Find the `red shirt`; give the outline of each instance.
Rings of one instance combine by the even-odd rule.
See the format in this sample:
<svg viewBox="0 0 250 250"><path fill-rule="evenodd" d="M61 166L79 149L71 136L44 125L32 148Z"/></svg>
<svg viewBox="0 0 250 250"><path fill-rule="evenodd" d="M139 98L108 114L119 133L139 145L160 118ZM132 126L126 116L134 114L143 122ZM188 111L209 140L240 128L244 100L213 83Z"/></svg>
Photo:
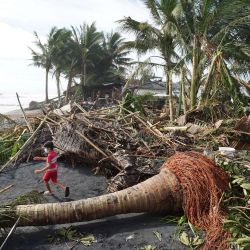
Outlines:
<svg viewBox="0 0 250 250"><path fill-rule="evenodd" d="M57 154L56 152L52 150L53 151L50 151L47 158L47 162L50 163L50 166L48 170L51 171L57 171Z"/></svg>

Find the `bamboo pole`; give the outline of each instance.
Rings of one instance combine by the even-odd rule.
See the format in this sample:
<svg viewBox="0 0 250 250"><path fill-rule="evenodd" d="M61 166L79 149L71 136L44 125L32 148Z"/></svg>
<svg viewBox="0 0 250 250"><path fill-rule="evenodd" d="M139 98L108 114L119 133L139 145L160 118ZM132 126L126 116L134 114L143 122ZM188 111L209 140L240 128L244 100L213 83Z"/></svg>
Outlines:
<svg viewBox="0 0 250 250"><path fill-rule="evenodd" d="M17 99L21 110L24 118L28 127L30 132L34 132L33 131L32 127L27 118L22 106L20 101L18 93L16 93Z"/></svg>
<svg viewBox="0 0 250 250"><path fill-rule="evenodd" d="M0 190L0 194L6 191L12 187L14 186L14 184L10 184L12 185L9 185L6 187Z"/></svg>
<svg viewBox="0 0 250 250"><path fill-rule="evenodd" d="M16 124L17 124L15 120L12 119L8 116L1 113L0 112L0 117L2 117L7 120L8 120L13 123Z"/></svg>
<svg viewBox="0 0 250 250"><path fill-rule="evenodd" d="M89 144L94 148L100 153L104 156L107 157L109 156L98 147L90 140L83 134L79 131L77 130L74 131L81 137Z"/></svg>
<svg viewBox="0 0 250 250"><path fill-rule="evenodd" d="M9 238L12 234L17 226L20 220L21 216L19 216L12 228L4 241L0 247L0 250L1 250L5 247L4 246Z"/></svg>
<svg viewBox="0 0 250 250"><path fill-rule="evenodd" d="M123 109L131 114L133 113L135 118L136 119L142 124L144 125L149 132L158 138L163 142L170 146L171 146L171 141L167 138L157 129L153 127L153 126L150 122L150 125L146 124L148 123L146 122L140 117L136 115L132 112L128 110L125 108L123 108ZM152 126L153 128L151 128Z"/></svg>
<svg viewBox="0 0 250 250"><path fill-rule="evenodd" d="M74 105L81 111L85 114L88 114L88 112L81 107L78 103L74 102L73 105Z"/></svg>
<svg viewBox="0 0 250 250"><path fill-rule="evenodd" d="M117 121L125 120L126 119L134 116L135 115L139 115L139 111L136 111L136 112L129 114L125 116L119 117Z"/></svg>

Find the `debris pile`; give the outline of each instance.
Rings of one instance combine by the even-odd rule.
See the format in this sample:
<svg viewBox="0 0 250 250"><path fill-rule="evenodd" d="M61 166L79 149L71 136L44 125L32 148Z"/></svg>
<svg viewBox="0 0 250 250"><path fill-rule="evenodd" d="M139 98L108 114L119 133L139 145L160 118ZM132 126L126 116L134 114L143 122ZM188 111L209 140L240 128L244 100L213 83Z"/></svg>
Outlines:
<svg viewBox="0 0 250 250"><path fill-rule="evenodd" d="M119 106L95 110L86 111L78 104L75 102L71 112L61 111L59 115L58 110L50 112L46 115L42 115L32 118L31 123L33 128L37 127L34 133L29 132L27 126L23 126L19 135L27 131L25 143L20 144L22 147L16 155L7 155L13 157L2 168L14 166L21 162L30 160L35 156L41 154L41 145L44 141L53 139L54 143L59 150L63 158L71 162L73 166L78 162L91 166L96 174L101 174L107 176L110 180L110 185L108 189L111 192L123 189L142 181L158 173L161 165L167 158L178 152L193 150L201 152L207 149L215 151L221 146L227 146L231 143L240 144L243 138L245 147L249 144L246 140L246 136L242 137L242 133L248 133L238 129L242 122L236 119L219 120L214 123L210 123L192 118L192 122L185 123L180 126L169 126L166 120L155 121L157 117L151 114L151 116L142 116L137 112L132 112ZM16 130L17 126L15 126L12 131ZM243 123L249 120L245 119Z"/></svg>
<svg viewBox="0 0 250 250"><path fill-rule="evenodd" d="M158 119L153 113L141 115L136 111L132 112L118 105L108 108L87 111L75 102L71 111L50 111L46 114L35 117L29 120L29 126L17 124L3 117L12 126L0 133L0 143L5 149L8 142L9 153L5 155L5 151L0 151L0 158L3 165L0 169L1 172L22 162L31 160L35 156L41 154L41 144L45 141L52 139L60 154L61 158L71 162L73 166L77 162L91 167L95 174L105 175L109 179L108 192L113 193L133 186L161 173L161 166L167 167L178 180L183 192L182 207L189 221L200 229L206 231L206 242L203 249L220 248L226 248L229 235L222 227L226 214L222 207L223 193L228 187L229 179L227 174L201 153L206 153L210 158L209 151L213 158L219 146L231 146L242 149L246 149L250 146L249 116L245 116L240 119L236 118L228 118L225 111L217 113L216 109L210 115L213 119L209 121L209 112L204 116L204 110L188 114L177 120L176 126L163 119ZM15 146L17 151L12 151Z"/></svg>

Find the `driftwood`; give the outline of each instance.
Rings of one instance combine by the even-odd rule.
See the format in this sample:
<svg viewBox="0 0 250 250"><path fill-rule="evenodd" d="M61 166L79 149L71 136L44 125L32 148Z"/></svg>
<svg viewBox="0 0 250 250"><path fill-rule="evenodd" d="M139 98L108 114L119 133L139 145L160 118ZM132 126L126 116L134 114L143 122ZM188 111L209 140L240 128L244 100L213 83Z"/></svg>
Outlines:
<svg viewBox="0 0 250 250"><path fill-rule="evenodd" d="M14 184L10 184L12 185L9 185L6 187L0 190L0 194L8 190L12 187L14 186Z"/></svg>

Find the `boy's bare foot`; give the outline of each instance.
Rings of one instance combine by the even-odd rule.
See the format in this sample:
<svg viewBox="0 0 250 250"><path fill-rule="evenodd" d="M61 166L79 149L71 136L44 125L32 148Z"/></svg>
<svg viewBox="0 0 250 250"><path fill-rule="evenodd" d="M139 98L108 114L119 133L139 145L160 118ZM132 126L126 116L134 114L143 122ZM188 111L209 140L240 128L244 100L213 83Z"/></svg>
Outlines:
<svg viewBox="0 0 250 250"><path fill-rule="evenodd" d="M69 188L70 187L66 187L65 190L65 197L68 197L70 193Z"/></svg>
<svg viewBox="0 0 250 250"><path fill-rule="evenodd" d="M53 194L49 191L45 191L43 194L47 196L49 196Z"/></svg>

